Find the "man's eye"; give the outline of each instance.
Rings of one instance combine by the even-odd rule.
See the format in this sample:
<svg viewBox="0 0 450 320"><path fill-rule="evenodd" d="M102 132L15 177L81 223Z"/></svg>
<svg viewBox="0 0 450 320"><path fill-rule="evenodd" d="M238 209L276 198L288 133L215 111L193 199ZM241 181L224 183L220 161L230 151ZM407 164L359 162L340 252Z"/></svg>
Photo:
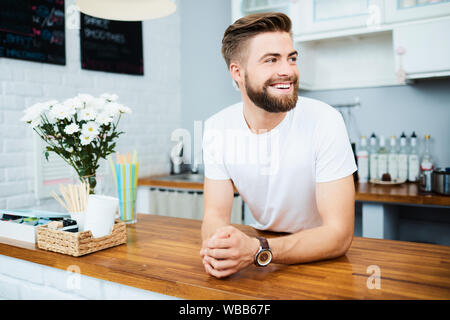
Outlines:
<svg viewBox="0 0 450 320"><path fill-rule="evenodd" d="M297 61L297 57L292 57L289 59L293 62L296 62Z"/></svg>
<svg viewBox="0 0 450 320"><path fill-rule="evenodd" d="M271 59L267 59L266 62L271 63L275 62L277 60L274 58L269 58Z"/></svg>

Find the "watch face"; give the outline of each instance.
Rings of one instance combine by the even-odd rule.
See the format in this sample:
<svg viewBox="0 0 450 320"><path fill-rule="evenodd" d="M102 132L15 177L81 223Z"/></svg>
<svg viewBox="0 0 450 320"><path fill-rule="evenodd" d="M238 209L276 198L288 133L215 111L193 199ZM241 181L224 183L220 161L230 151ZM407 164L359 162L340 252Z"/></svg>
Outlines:
<svg viewBox="0 0 450 320"><path fill-rule="evenodd" d="M264 266L269 264L270 263L272 259L272 255L270 251L266 250L262 251L258 254L257 261L260 266Z"/></svg>

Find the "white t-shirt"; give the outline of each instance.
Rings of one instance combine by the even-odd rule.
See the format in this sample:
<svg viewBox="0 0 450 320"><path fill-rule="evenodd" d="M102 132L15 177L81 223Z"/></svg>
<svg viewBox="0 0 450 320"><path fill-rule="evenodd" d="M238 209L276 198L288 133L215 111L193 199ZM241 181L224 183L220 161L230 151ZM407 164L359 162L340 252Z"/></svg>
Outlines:
<svg viewBox="0 0 450 320"><path fill-rule="evenodd" d="M316 183L332 181L351 175L357 169L344 122L340 113L335 109L325 103L311 98L299 97L296 107L288 112L282 121L273 129L264 133L256 134L251 132L244 118L242 102L230 106L213 115L205 121L203 141L203 155L205 174L207 178L215 180L231 179L246 204L257 222L253 227L258 229L282 232L294 232L319 226L323 224L317 208L315 195Z"/></svg>

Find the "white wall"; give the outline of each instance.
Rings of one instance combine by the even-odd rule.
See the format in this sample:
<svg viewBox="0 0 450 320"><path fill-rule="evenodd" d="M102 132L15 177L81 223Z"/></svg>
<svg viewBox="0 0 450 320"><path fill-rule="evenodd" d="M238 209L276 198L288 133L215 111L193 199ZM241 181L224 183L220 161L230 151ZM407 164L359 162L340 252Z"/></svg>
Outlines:
<svg viewBox="0 0 450 320"><path fill-rule="evenodd" d="M241 94L232 86L232 79L229 73L225 62L221 54L222 37L226 29L231 23L231 1L227 0L180 0L181 50L181 97L182 127L190 131L192 139L194 138L194 121L203 121L210 116L224 108L240 100ZM192 151L192 160L194 156Z"/></svg>
<svg viewBox="0 0 450 320"><path fill-rule="evenodd" d="M144 76L123 75L103 72L82 70L80 58L79 30L66 29L66 65L62 66L4 58L0 58L0 209L36 206L33 190L33 157L32 130L20 121L23 109L37 102L53 99L65 99L81 93L88 93L96 95L106 92L118 94L120 102L132 108L133 113L122 118L120 128L127 133L119 137L117 151L124 153L128 151L132 152L135 147L138 152L140 164L139 177L151 174L169 172L170 133L176 128L180 127L181 120L180 99L180 17L178 11L171 16L155 20L145 21L143 25ZM50 200L40 204L45 207L54 207L56 201ZM75 1L66 0L66 10Z"/></svg>

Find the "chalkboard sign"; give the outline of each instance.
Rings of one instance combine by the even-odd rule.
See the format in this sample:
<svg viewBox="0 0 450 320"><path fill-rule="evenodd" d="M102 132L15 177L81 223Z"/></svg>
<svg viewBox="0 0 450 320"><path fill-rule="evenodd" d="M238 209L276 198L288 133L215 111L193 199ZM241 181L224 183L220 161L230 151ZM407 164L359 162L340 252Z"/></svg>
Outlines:
<svg viewBox="0 0 450 320"><path fill-rule="evenodd" d="M65 35L64 0L0 0L0 57L4 57L63 65L66 63L65 52Z"/></svg>
<svg viewBox="0 0 450 320"><path fill-rule="evenodd" d="M81 13L80 20L81 63L83 69L138 75L143 75L143 57L142 34L142 22L115 21L97 18Z"/></svg>

